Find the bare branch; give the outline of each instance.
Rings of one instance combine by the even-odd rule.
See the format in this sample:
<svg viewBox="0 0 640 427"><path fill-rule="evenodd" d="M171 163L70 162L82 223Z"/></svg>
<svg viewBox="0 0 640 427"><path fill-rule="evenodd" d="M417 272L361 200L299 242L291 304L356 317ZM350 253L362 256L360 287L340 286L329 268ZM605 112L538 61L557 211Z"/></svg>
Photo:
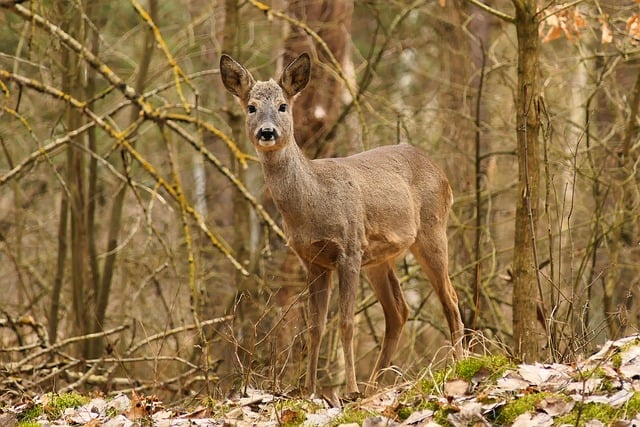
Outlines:
<svg viewBox="0 0 640 427"><path fill-rule="evenodd" d="M496 9L483 3L479 0L466 0L474 5L487 12L495 16L504 21L511 23L515 22L515 18Z"/></svg>

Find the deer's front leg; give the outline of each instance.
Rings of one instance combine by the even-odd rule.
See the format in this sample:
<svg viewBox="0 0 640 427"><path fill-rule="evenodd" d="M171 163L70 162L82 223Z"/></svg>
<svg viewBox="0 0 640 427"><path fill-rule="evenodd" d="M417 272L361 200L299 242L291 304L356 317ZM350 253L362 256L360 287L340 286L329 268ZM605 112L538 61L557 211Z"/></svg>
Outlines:
<svg viewBox="0 0 640 427"><path fill-rule="evenodd" d="M354 255L343 260L338 266L339 282L340 330L344 356L347 393L351 394L360 393L356 382L353 341L356 292L358 287L361 262L361 255Z"/></svg>
<svg viewBox="0 0 640 427"><path fill-rule="evenodd" d="M309 289L308 312L309 319L308 344L309 353L308 356L308 367L306 375L305 386L307 392L314 395L316 391L317 370L321 339L325 329L328 311L328 305L330 294L331 272L321 267L312 264L307 266L308 272L308 285Z"/></svg>

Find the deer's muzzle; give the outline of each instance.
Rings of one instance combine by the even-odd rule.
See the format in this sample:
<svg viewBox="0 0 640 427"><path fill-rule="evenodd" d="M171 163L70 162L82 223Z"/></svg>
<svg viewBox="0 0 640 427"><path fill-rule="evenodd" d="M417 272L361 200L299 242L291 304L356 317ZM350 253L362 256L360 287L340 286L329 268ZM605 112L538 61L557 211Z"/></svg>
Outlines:
<svg viewBox="0 0 640 427"><path fill-rule="evenodd" d="M256 135L260 145L267 146L273 145L278 137L278 133L276 129L272 127L264 127L259 129Z"/></svg>

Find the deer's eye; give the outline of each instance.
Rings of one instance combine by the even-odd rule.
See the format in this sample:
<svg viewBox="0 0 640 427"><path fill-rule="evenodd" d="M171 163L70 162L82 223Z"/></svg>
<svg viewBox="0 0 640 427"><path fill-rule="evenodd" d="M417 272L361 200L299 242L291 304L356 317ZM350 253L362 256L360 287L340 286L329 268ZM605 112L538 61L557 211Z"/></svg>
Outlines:
<svg viewBox="0 0 640 427"><path fill-rule="evenodd" d="M284 104L280 104L279 108L279 112L286 112L288 108L288 105L283 103Z"/></svg>
<svg viewBox="0 0 640 427"><path fill-rule="evenodd" d="M257 111L256 106L252 105L248 105L247 109L248 113L252 114L257 112L255 111Z"/></svg>

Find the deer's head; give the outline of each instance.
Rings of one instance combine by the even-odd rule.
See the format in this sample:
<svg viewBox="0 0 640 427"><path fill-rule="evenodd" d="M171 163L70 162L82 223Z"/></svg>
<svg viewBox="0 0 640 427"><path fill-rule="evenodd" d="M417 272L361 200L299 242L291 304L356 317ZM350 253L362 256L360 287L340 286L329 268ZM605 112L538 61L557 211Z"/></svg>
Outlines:
<svg viewBox="0 0 640 427"><path fill-rule="evenodd" d="M271 151L280 149L294 141L293 134L292 101L294 97L308 84L310 73L310 58L308 54L304 53L292 61L284 70L278 82L271 79L267 81L256 81L250 73L240 64L228 55L222 55L220 62L220 71L223 83L227 90L238 98L246 114L246 124L249 138L258 151Z"/></svg>

